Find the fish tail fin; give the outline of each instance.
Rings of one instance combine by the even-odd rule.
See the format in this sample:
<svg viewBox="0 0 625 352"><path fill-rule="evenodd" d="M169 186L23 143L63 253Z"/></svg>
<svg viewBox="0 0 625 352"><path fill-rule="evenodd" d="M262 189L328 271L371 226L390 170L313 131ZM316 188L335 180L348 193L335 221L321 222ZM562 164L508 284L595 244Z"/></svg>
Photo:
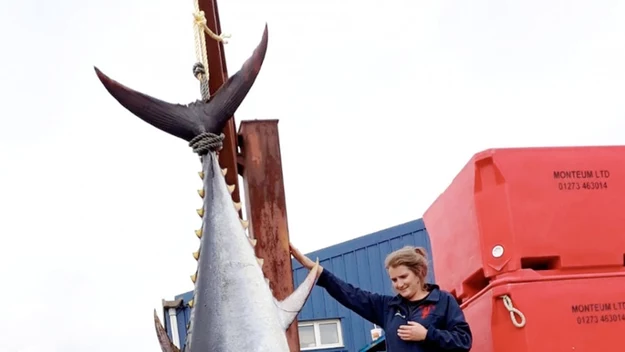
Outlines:
<svg viewBox="0 0 625 352"><path fill-rule="evenodd" d="M185 140L189 142L195 137L205 132L216 134L221 133L226 123L233 115L245 98L253 85L263 63L267 48L268 38L268 29L266 24L261 41L250 58L243 65L240 70L226 81L208 101L198 100L187 105L173 104L139 92L116 81L107 76L98 68L94 66L96 74L107 91L124 107L133 114L149 124L167 133Z"/></svg>

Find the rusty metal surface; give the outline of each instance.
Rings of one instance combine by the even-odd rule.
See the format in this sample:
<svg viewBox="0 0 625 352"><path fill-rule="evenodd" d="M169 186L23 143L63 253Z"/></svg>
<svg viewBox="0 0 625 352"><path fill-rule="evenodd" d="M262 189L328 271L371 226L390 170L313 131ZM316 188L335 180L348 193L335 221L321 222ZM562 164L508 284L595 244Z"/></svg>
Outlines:
<svg viewBox="0 0 625 352"><path fill-rule="evenodd" d="M233 115L224 128L223 132L225 136L223 143L223 149L219 152L220 167L229 169L225 179L229 185L235 185L235 189L232 195L233 201L240 202L237 163L237 141L236 128L234 116ZM209 90L212 96L223 84L227 80L228 76L224 51L223 44L211 38L204 32L206 46L209 77ZM208 28L218 35L222 33L220 23L217 4L216 0L199 0L199 9L205 13Z"/></svg>
<svg viewBox="0 0 625 352"><path fill-rule="evenodd" d="M256 120L254 121L242 121L239 131L241 154L238 161L245 166L242 170L245 190L247 210L247 217L250 221L249 234L257 240L256 251L257 256L264 259L263 272L270 281L270 287L273 291L275 297L281 301L294 291L291 262L286 205L278 130L278 120ZM296 319L286 332L291 352L300 352L297 324Z"/></svg>

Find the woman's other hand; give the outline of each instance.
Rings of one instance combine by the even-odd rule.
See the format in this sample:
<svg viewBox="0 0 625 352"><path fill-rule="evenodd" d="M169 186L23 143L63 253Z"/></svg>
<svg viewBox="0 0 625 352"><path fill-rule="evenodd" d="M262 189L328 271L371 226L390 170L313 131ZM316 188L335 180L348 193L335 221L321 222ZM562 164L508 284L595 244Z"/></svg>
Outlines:
<svg viewBox="0 0 625 352"><path fill-rule="evenodd" d="M418 323L413 321L409 321L407 325L401 325L398 330L398 335L402 340L409 341L420 341L424 340L427 334L427 329L422 325Z"/></svg>

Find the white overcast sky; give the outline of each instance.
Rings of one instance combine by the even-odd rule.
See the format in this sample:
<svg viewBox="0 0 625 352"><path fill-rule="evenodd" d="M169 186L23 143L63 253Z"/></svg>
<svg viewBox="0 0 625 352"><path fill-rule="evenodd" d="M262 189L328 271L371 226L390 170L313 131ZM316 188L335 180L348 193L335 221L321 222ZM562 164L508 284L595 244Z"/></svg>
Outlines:
<svg viewBox="0 0 625 352"><path fill-rule="evenodd" d="M425 210L475 152L494 147L623 144L625 125L625 2L619 1L527 1L301 0L220 0L222 30L233 35L225 51L232 75L258 44L265 21L269 24L269 45L265 63L255 85L236 114L237 119L280 119L280 133L291 240L304 251L311 251L421 217ZM152 320L152 309L159 308L161 300L193 289L189 276L196 267L191 254L199 243L193 232L201 223L194 210L201 205L197 195L199 162L185 142L153 128L127 112L103 88L93 72L93 65L129 86L171 102L187 103L199 97L198 83L190 72L195 58L191 0L92 0L22 1L0 0L0 95L2 99L0 138L0 302L0 352L159 351Z"/></svg>

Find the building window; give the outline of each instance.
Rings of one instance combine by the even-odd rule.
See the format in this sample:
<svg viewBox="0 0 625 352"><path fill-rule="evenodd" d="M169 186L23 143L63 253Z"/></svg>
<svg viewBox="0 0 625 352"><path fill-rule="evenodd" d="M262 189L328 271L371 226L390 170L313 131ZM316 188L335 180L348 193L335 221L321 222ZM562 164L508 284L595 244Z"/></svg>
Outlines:
<svg viewBox="0 0 625 352"><path fill-rule="evenodd" d="M300 349L303 351L319 349L334 348L343 347L342 332L340 321L339 319L334 319L332 320L323 320L299 322L298 326L300 345Z"/></svg>

